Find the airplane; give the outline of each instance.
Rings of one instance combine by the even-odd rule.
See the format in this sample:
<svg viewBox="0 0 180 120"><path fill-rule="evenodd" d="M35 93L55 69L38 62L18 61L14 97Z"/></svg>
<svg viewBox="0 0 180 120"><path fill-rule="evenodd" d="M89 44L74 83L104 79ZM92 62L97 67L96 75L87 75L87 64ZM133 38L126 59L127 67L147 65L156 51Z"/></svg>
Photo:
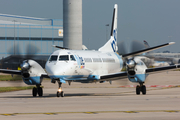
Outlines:
<svg viewBox="0 0 180 120"><path fill-rule="evenodd" d="M180 64L180 53L155 53L149 52L148 54L147 52L145 56L149 58L153 58L155 60L159 61L168 62L170 64ZM144 46L147 48L151 47L150 46L147 41L144 40L143 43L144 41Z"/></svg>
<svg viewBox="0 0 180 120"><path fill-rule="evenodd" d="M110 82L114 80L119 80L127 78L132 82L138 83L136 90L136 94L139 95L141 91L143 95L147 94L146 93L146 87L144 84L147 76L151 73L156 73L165 70L175 69L180 67L180 65L174 65L165 67L153 68L147 68L143 61L137 57L134 56L157 49L163 47L174 44L174 42L171 42L141 50L126 54L120 55L117 52L118 49L117 44L117 18L118 6L116 3L114 6L112 23L110 37L109 41L105 45L101 47L97 50L72 50L54 45L54 46L60 49L55 51L51 55L45 65L45 71L35 60L26 60L22 62L21 66L21 70L14 70L0 69L0 72L4 73L15 74L21 75L24 82L28 85L37 85L32 89L32 94L34 97L38 95L43 97L43 90L41 84L44 78L50 78L52 83L58 83L59 87L56 93L57 97L64 97L64 92L62 89L62 83L68 82L70 86L71 82L89 83L98 82L102 83L106 81ZM126 71L121 71L123 66L125 62L126 67Z"/></svg>

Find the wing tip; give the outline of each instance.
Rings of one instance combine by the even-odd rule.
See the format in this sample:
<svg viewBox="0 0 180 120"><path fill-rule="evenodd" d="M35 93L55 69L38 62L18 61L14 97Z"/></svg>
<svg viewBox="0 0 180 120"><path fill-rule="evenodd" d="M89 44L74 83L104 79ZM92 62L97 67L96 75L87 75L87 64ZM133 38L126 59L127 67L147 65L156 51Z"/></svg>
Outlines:
<svg viewBox="0 0 180 120"><path fill-rule="evenodd" d="M175 44L175 42L169 42L169 45Z"/></svg>

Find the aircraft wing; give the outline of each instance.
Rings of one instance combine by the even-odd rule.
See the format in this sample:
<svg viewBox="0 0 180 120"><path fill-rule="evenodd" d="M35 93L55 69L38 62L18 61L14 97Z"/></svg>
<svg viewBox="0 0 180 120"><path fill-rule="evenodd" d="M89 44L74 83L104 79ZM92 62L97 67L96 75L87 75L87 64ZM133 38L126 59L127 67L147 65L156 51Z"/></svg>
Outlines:
<svg viewBox="0 0 180 120"><path fill-rule="evenodd" d="M19 70L14 70L4 69L0 69L0 73L12 74L21 75L21 71ZM46 74L45 73L41 75L41 77L46 78L51 78Z"/></svg>
<svg viewBox="0 0 180 120"><path fill-rule="evenodd" d="M0 69L1 74L2 73L13 74L21 75L21 71L19 70L12 70L4 69Z"/></svg>
<svg viewBox="0 0 180 120"><path fill-rule="evenodd" d="M126 71L125 72L121 72L113 74L106 75L100 76L100 80L102 81L107 80L115 80L124 79L128 77L128 75ZM175 69L180 68L180 64L176 65L167 66L163 67L151 68L146 69L146 72L145 73L151 74L165 71Z"/></svg>
<svg viewBox="0 0 180 120"><path fill-rule="evenodd" d="M146 73L151 74L159 72L161 72L174 69L179 68L180 68L180 64L178 64L176 65L167 66L163 67L151 68L146 69Z"/></svg>
<svg viewBox="0 0 180 120"><path fill-rule="evenodd" d="M127 72L125 71L126 72L122 72L111 74L100 76L100 80L104 80L102 81L107 80L114 80L123 79L127 78Z"/></svg>

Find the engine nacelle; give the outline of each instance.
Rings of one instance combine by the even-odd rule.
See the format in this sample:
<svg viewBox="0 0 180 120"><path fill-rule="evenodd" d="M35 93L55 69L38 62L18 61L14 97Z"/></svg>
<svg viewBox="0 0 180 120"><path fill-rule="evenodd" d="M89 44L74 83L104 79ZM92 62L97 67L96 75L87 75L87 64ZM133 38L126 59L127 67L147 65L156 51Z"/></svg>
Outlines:
<svg viewBox="0 0 180 120"><path fill-rule="evenodd" d="M144 82L147 76L147 73L146 75L145 71L147 68L143 61L137 57L136 57L133 59L135 63L135 66L133 68L129 68L127 65L126 69L127 67L128 79L132 82L138 82L139 83Z"/></svg>
<svg viewBox="0 0 180 120"><path fill-rule="evenodd" d="M179 64L180 63L180 59L178 58L173 58L172 63L175 64Z"/></svg>
<svg viewBox="0 0 180 120"><path fill-rule="evenodd" d="M23 63L21 65L22 77L24 82L29 85L36 85L41 84L42 80L43 80L41 76L43 75L41 74L46 74L45 70L35 61L33 60L25 60L27 61L23 61Z"/></svg>

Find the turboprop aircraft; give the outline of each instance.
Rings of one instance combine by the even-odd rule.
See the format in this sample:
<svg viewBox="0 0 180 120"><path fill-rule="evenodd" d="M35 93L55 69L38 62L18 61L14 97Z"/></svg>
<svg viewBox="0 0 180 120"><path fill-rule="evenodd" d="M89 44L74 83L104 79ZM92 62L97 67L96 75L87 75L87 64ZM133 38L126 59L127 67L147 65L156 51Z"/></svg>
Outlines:
<svg viewBox="0 0 180 120"><path fill-rule="evenodd" d="M172 42L153 47L130 53L121 55L117 54L118 47L117 46L117 14L118 6L116 3L114 6L111 34L109 41L103 46L96 51L92 50L93 51L87 50L70 50L66 48L55 46L53 47L61 48L53 52L50 56L45 66L45 70L36 62L33 60L26 60L20 65L22 70L14 70L0 69L0 72L12 74L17 74L21 75L24 82L28 85L36 85L32 91L33 96L37 96L37 94L42 97L43 91L41 85L43 78L47 77L50 78L52 83L58 82L59 88L57 92L57 97L61 96L62 97L65 95L61 87L63 82L64 83L68 82L70 86L71 82L91 83L94 82L99 82L101 83L105 81L119 80L127 78L132 82L138 83L136 90L136 95L141 93L146 94L146 87L144 83L149 73L155 73L160 71L178 68L180 67L180 65L176 65L164 67L154 68L147 68L143 61L138 58L134 56L160 48L168 45L175 44ZM121 72L123 66L125 62L126 67L126 71Z"/></svg>

